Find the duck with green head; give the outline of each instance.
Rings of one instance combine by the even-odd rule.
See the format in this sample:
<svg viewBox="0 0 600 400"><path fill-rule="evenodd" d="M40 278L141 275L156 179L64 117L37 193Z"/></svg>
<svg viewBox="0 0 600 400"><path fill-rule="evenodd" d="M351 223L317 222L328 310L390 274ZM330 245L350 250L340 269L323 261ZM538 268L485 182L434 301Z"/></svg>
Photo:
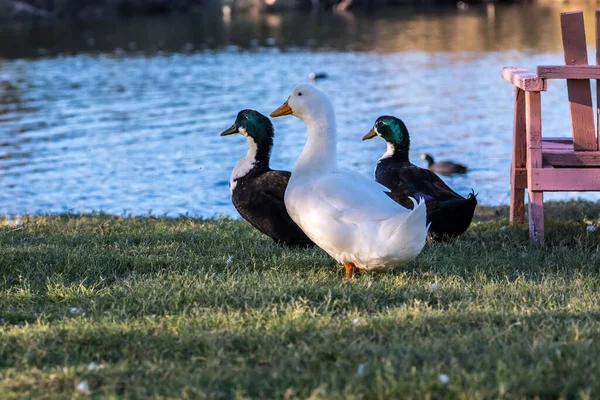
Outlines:
<svg viewBox="0 0 600 400"><path fill-rule="evenodd" d="M427 212L427 223L431 222L430 231L430 237L437 240L449 237L455 237L465 232L470 225L477 202L476 195L472 193L466 199L452 190L432 171L414 165L409 161L410 139L408 129L401 119L391 116L381 116L376 121L372 129L362 140L366 140L378 136L384 139L387 144L387 150L378 161L375 171L375 180L391 190L390 197L403 206L410 207L411 203L410 197L422 197L426 200Z"/></svg>
<svg viewBox="0 0 600 400"><path fill-rule="evenodd" d="M294 246L309 246L314 244L289 216L284 203L284 195L291 173L287 171L272 170L269 165L274 133L273 126L267 117L253 110L242 110L238 114L234 124L220 135L224 136L239 133L246 138L248 146L247 154L239 160L232 172L230 180L230 191L233 204L241 216L261 232L272 238L276 243Z"/></svg>

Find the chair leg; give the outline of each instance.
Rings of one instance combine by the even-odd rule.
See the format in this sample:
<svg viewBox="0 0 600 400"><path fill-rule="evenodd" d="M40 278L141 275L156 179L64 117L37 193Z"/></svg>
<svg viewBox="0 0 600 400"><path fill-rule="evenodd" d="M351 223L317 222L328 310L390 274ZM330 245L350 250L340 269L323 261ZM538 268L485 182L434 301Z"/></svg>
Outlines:
<svg viewBox="0 0 600 400"><path fill-rule="evenodd" d="M511 225L524 223L524 201L527 178L524 173L527 163L527 147L526 124L526 95L524 91L516 87L514 97L513 136L512 159L510 181L511 186L510 195L510 209L509 220Z"/></svg>
<svg viewBox="0 0 600 400"><path fill-rule="evenodd" d="M529 200L528 210L529 216L529 234L531 242L542 244L544 240L544 219L543 196L543 192L528 190Z"/></svg>
<svg viewBox="0 0 600 400"><path fill-rule="evenodd" d="M511 176L510 199L510 206L509 221L510 225L518 224L522 224L524 221L524 201L525 193L524 189L520 188L519 185L516 171L515 171L514 162L511 166Z"/></svg>
<svg viewBox="0 0 600 400"><path fill-rule="evenodd" d="M544 239L544 224L543 195L543 191L535 191L532 189L533 171L536 168L542 168L542 146L541 103L540 92L526 92L526 123L527 145L527 183L529 198L529 225L530 241L542 244Z"/></svg>

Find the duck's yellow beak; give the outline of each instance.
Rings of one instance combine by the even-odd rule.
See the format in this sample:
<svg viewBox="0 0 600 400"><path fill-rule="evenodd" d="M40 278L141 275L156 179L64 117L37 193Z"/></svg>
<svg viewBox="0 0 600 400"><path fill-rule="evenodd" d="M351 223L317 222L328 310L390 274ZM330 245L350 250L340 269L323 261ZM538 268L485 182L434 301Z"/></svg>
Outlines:
<svg viewBox="0 0 600 400"><path fill-rule="evenodd" d="M366 140L370 139L376 136L377 135L373 127L362 139L363 141Z"/></svg>
<svg viewBox="0 0 600 400"><path fill-rule="evenodd" d="M238 129L234 123L231 127L226 130L222 132L220 136L223 136L230 135L234 133L238 133L239 132Z"/></svg>
<svg viewBox="0 0 600 400"><path fill-rule="evenodd" d="M293 113L293 111L289 105L288 103L289 99L289 97L284 103L270 114L271 117L277 117L287 115L289 115Z"/></svg>

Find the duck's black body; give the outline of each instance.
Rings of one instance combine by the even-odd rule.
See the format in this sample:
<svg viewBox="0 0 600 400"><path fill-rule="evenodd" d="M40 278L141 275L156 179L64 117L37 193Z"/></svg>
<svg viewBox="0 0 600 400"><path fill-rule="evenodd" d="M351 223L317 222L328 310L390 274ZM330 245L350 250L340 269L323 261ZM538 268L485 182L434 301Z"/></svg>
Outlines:
<svg viewBox="0 0 600 400"><path fill-rule="evenodd" d="M378 162L375 171L375 179L390 190L389 196L398 203L408 208L412 208L413 204L409 197L425 199L427 210L427 222L431 223L430 230L430 235L433 239L440 240L451 237L455 237L465 232L471 223L477 202L476 195L472 193L466 199L452 190L432 171L413 165L409 159L410 140L407 128L402 121L394 117L380 117L371 132L363 138L367 139L379 135L387 141L388 150Z"/></svg>
<svg viewBox="0 0 600 400"><path fill-rule="evenodd" d="M236 180L236 185L231 194L232 202L239 214L257 229L272 238L276 243L294 246L308 246L314 244L288 215L284 202L284 195L291 173L287 171L273 170L269 169L263 170L257 169Z"/></svg>
<svg viewBox="0 0 600 400"><path fill-rule="evenodd" d="M272 170L269 166L270 153L273 142L273 128L268 118L254 110L244 110L239 113L234 125L222 135L238 132L247 137L249 150L246 156L239 161L232 173L230 184L230 190L233 205L243 218L261 232L272 238L276 243L292 246L310 246L314 244L288 215L284 202L284 195L291 173L287 171Z"/></svg>
<svg viewBox="0 0 600 400"><path fill-rule="evenodd" d="M427 214L427 222L431 223L430 233L433 238L438 240L447 237L455 237L465 232L471 223L477 201L476 197L472 192L466 199L452 190L433 172L416 166L407 161L401 161L390 157L380 161L376 167L375 176L377 181L391 190L390 197L398 203L408 208L412 208L413 204L409 197L418 198L422 197L426 200Z"/></svg>

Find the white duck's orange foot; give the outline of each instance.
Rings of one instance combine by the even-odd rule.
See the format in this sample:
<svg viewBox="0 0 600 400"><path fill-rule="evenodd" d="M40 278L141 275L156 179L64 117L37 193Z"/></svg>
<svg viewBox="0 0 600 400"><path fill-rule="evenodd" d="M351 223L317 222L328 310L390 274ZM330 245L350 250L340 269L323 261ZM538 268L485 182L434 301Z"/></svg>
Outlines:
<svg viewBox="0 0 600 400"><path fill-rule="evenodd" d="M344 265L346 273L346 280L351 280L356 272L363 274L367 272L365 269L361 269L357 267L352 263L345 263Z"/></svg>

